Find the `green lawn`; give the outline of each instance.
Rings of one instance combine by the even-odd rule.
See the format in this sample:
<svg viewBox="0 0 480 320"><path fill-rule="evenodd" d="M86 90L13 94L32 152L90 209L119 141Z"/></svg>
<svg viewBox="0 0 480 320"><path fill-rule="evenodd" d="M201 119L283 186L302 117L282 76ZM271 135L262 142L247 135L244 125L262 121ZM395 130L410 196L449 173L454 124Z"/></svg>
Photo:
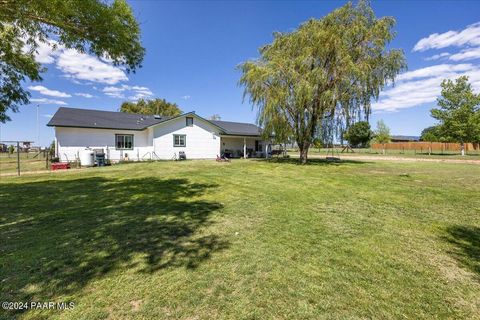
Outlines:
<svg viewBox="0 0 480 320"><path fill-rule="evenodd" d="M162 162L128 164L60 173L0 178L0 301L74 301L75 307L70 310L32 310L14 313L0 312L0 317L79 319L244 319L459 318L479 318L480 311L480 166L468 164L372 162L325 163L317 160L306 166L288 162L237 160L227 164L210 161Z"/></svg>
<svg viewBox="0 0 480 320"><path fill-rule="evenodd" d="M464 160L480 160L480 150L468 151L465 156L461 156L460 152L447 151L443 152L439 151L434 151L429 154L427 150L387 150L383 155L382 150L367 148L355 148L354 153L348 152L341 153L343 148L337 146L333 151L334 156L377 156L392 158L415 158L438 159L449 160L447 159ZM314 157L324 157L332 155L332 149L326 148L310 148L309 152L309 156ZM292 156L298 157L300 152L296 149L290 149L288 153Z"/></svg>

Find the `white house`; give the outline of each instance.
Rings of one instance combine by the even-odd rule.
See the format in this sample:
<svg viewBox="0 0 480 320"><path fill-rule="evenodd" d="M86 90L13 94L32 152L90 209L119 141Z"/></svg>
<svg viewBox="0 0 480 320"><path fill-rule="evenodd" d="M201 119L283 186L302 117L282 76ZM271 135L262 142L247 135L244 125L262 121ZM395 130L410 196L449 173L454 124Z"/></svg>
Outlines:
<svg viewBox="0 0 480 320"><path fill-rule="evenodd" d="M265 157L269 147L261 137L261 128L253 124L222 121L207 120L191 112L174 117L146 115L61 107L47 125L55 128L56 153L62 162L77 160L81 152L86 149L100 149L106 154L106 158L112 161L129 160L172 159L177 158L182 150L188 159L202 159L215 158L219 155L225 154L229 157Z"/></svg>

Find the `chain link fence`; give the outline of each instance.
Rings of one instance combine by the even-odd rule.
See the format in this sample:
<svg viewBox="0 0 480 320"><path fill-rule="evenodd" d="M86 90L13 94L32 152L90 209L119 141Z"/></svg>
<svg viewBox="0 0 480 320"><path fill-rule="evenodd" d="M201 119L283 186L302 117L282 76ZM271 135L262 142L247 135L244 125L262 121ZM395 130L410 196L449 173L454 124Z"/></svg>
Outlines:
<svg viewBox="0 0 480 320"><path fill-rule="evenodd" d="M47 148L30 147L30 142L26 141L0 141L0 175L20 175L27 172L37 172L50 170L50 164L52 157L51 149Z"/></svg>

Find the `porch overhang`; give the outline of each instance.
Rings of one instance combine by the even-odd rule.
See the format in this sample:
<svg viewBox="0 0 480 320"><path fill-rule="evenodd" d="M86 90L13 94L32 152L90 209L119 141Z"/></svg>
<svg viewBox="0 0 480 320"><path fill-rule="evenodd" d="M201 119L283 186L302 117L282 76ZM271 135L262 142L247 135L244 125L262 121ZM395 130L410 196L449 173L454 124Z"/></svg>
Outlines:
<svg viewBox="0 0 480 320"><path fill-rule="evenodd" d="M228 134L222 133L221 132L220 137L233 138L248 138L253 139L251 138L259 139L263 139L262 136L258 135L250 135L232 134Z"/></svg>

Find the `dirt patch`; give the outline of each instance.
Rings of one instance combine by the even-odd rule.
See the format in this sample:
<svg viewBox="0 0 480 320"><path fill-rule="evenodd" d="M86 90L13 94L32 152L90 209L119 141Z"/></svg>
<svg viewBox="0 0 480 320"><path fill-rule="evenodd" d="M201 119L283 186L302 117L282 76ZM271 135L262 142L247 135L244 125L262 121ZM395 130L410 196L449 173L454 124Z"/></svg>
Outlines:
<svg viewBox="0 0 480 320"><path fill-rule="evenodd" d="M357 156L343 156L343 155L339 158L342 160L363 160L378 161L376 160L383 161L391 161L414 162L425 162L448 163L462 163L475 164L480 165L480 160L462 159L441 159L419 158L397 157L368 156L359 155ZM323 156L311 155L314 157L319 158L323 158Z"/></svg>
<svg viewBox="0 0 480 320"><path fill-rule="evenodd" d="M141 303L142 305L142 300L133 300L131 301L130 302L130 303L132 307L132 311L135 312L139 311L140 309Z"/></svg>

